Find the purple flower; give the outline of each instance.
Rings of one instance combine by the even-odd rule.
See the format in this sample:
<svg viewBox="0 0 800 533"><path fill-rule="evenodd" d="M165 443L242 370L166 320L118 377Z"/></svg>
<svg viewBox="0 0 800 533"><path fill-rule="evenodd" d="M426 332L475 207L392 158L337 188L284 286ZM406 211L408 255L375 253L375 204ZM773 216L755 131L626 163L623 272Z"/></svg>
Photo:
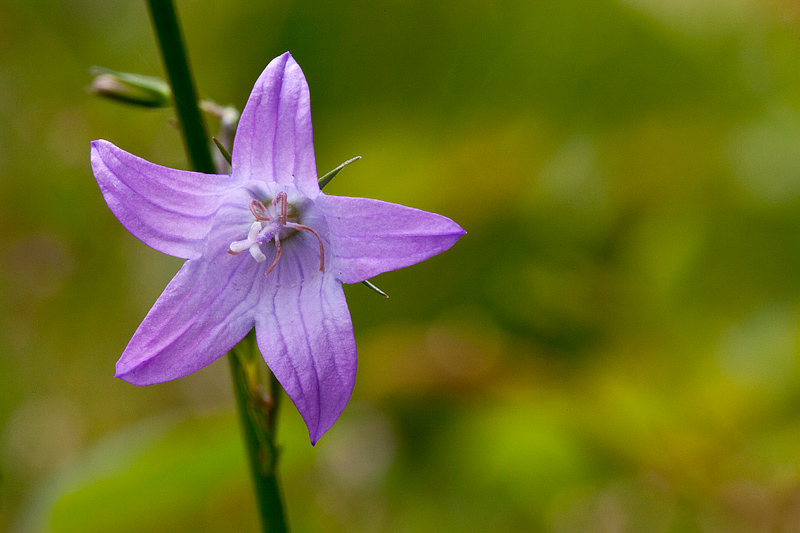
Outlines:
<svg viewBox="0 0 800 533"><path fill-rule="evenodd" d="M350 398L356 375L356 346L342 283L357 283L376 275L422 261L451 247L464 232L456 223L440 215L370 199L329 196L319 190L313 143L309 91L303 72L288 52L273 60L258 79L240 119L234 144L231 175L210 175L161 167L132 155L103 140L91 142L91 161L94 174L110 210L135 237L154 249L187 260L142 322L116 365L116 376L136 385L149 385L183 377L219 359L255 327L258 345L264 359L304 418L313 444L335 423Z"/></svg>

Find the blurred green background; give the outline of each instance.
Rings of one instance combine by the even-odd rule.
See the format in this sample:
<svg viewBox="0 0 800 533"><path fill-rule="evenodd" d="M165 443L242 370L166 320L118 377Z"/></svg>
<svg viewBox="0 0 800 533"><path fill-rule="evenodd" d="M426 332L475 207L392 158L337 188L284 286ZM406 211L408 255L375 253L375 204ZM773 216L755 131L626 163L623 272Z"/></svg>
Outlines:
<svg viewBox="0 0 800 533"><path fill-rule="evenodd" d="M800 532L800 92L800 9L794 0L390 0L230 2L188 0L177 3L201 96L242 107L258 74L273 57L289 49L303 68L311 88L318 166L321 173L356 155L364 156L325 189L330 194L373 197L443 213L469 231L453 249L420 265L375 278L389 301L358 285L345 287L359 345L359 373L353 399L336 426L312 449L300 417L287 401L281 414L282 478L293 531ZM144 2L101 0L0 3L0 474L0 530L19 532L257 531L257 521L224 360L178 382L138 389L113 377L114 363L147 311L181 264L131 238L106 208L89 168L89 140L103 138L160 165L187 168L170 110L139 111L86 95L91 65L161 76L161 65Z"/></svg>

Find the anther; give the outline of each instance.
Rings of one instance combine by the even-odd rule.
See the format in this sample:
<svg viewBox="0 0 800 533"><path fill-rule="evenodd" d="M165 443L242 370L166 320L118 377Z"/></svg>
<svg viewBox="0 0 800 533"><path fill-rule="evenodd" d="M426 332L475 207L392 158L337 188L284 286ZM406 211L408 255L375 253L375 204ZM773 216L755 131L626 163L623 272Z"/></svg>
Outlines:
<svg viewBox="0 0 800 533"><path fill-rule="evenodd" d="M310 231L317 239L319 244L320 258L319 270L324 271L324 244L318 232L311 227L293 222L289 222L288 218L297 218L296 212L289 216L288 201L288 196L286 192L280 190L271 201L271 207L267 208L262 202L256 199L251 200L248 207L250 211L256 220L252 225L245 240L233 242L228 251L231 255L236 255L248 249L256 261L263 262L266 258L260 248L260 244L269 237L275 240L276 256L273 262L265 272L265 276L273 271L281 257L282 253L280 240L281 228L289 228L299 231ZM270 222L270 225L262 225L263 222Z"/></svg>
<svg viewBox="0 0 800 533"><path fill-rule="evenodd" d="M266 208L259 200L255 199L250 201L249 207L251 212L257 220L266 221L272 220L270 218L265 216Z"/></svg>
<svg viewBox="0 0 800 533"><path fill-rule="evenodd" d="M311 232L315 235L319 242L320 254L320 265L319 270L323 272L324 264L324 249L322 241L320 236L315 230L310 227L303 225L291 223L289 226L299 230L306 230Z"/></svg>
<svg viewBox="0 0 800 533"><path fill-rule="evenodd" d="M274 269L278 262L281 256L281 250L280 239L276 234L275 239L275 243L277 252L276 257L274 261L270 267L266 270L265 275L267 275Z"/></svg>
<svg viewBox="0 0 800 533"><path fill-rule="evenodd" d="M287 195L285 191L280 191L276 196L272 204L276 206L280 205L281 213L281 224L286 226L287 222L288 207L287 202Z"/></svg>

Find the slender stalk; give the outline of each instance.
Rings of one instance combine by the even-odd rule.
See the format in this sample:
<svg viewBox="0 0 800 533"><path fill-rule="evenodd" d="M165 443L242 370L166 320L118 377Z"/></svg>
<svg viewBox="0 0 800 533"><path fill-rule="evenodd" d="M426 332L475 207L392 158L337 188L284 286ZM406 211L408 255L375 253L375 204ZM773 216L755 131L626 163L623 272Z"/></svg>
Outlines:
<svg viewBox="0 0 800 533"><path fill-rule="evenodd" d="M253 482L263 531L273 533L285 533L287 529L277 477L278 448L275 443L277 412L281 391L280 386L274 376L270 375L268 392L264 393L259 369L257 348L254 333L252 332L228 354L235 396ZM147 0L154 28L158 38L164 64L171 87L187 154L191 165L195 170L206 173L215 173L210 147L202 115L197 105L197 96L184 47L176 12L171 0Z"/></svg>
<svg viewBox="0 0 800 533"><path fill-rule="evenodd" d="M262 381L259 369L259 357L253 331L229 353L229 361L233 378L239 416L248 453L251 475L253 480L260 512L263 532L286 532L287 527L282 506L277 476L277 465L279 450L275 443L275 429L280 398L280 385L270 372L269 390L265 393L261 385Z"/></svg>
<svg viewBox="0 0 800 533"><path fill-rule="evenodd" d="M187 154L194 170L207 173L214 173L214 167L208 145L208 137L202 115L198 106L198 99L183 42L182 34L172 0L147 0L152 22L159 42L165 68L172 90L175 108L177 113Z"/></svg>

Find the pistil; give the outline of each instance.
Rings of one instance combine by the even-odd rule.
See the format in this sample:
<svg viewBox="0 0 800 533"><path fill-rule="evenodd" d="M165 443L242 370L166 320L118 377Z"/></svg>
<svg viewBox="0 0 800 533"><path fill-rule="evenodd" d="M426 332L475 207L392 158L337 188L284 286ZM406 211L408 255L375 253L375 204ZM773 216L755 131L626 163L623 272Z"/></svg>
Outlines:
<svg viewBox="0 0 800 533"><path fill-rule="evenodd" d="M320 263L319 270L323 272L324 264L324 247L320 235L312 227L289 221L289 218L297 215L289 215L289 206L286 192L280 191L272 201L270 207L266 207L262 202L256 199L250 200L249 209L256 220L252 225L245 240L236 241L231 244L228 253L235 255L244 251L249 250L254 259L259 262L264 262L266 257L260 249L261 244L270 240L274 240L277 254L274 261L266 271L265 275L270 273L276 266L282 254L280 238L282 230L286 228L302 231L309 231L318 239L320 251Z"/></svg>

